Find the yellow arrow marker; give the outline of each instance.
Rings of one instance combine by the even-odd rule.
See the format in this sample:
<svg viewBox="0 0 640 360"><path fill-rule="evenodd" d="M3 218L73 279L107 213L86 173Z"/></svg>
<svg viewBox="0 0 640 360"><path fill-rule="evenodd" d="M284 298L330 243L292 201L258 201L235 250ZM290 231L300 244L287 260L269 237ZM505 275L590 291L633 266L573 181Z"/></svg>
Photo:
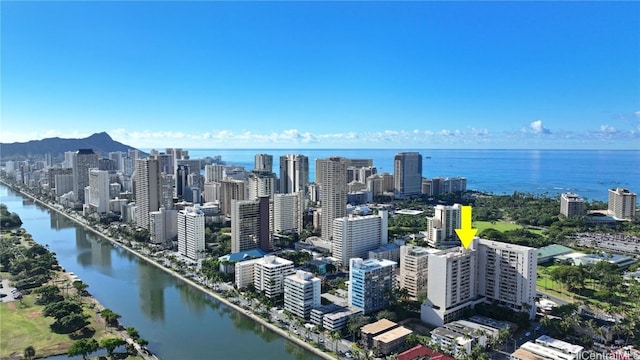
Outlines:
<svg viewBox="0 0 640 360"><path fill-rule="evenodd" d="M472 206L461 206L461 228L455 230L465 249L468 249L478 230L472 228Z"/></svg>

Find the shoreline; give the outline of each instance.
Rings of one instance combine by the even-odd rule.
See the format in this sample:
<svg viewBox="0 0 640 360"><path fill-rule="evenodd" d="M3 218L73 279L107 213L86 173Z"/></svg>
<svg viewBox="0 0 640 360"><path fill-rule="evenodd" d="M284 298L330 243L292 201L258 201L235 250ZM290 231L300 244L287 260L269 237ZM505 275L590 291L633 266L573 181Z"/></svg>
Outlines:
<svg viewBox="0 0 640 360"><path fill-rule="evenodd" d="M251 311L234 304L225 298L196 282L183 276L172 269L168 268L151 258L126 245L82 222L66 213L26 192L21 189L17 189L0 179L0 183L12 190L16 191L51 210L63 215L70 220L88 230L94 234L122 248L135 255L139 258L161 269L171 275L187 284L212 297L223 304L248 317L261 325L265 326L286 340L288 340L320 357L329 360L333 360L337 358L313 346L296 336L293 336L286 331L263 319Z"/></svg>

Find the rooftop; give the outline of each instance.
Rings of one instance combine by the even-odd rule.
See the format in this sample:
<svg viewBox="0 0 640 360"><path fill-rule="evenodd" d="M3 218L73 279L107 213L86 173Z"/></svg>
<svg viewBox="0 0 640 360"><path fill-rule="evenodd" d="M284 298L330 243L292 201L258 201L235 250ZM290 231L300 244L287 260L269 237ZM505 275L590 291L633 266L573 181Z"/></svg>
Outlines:
<svg viewBox="0 0 640 360"><path fill-rule="evenodd" d="M512 353L511 357L512 359L516 358L520 360L548 360L548 358L543 356L537 355L531 352L521 348L519 348L513 353Z"/></svg>
<svg viewBox="0 0 640 360"><path fill-rule="evenodd" d="M561 245L557 244L553 244L544 247L538 248L538 258L547 258L570 253L573 251L571 248Z"/></svg>
<svg viewBox="0 0 640 360"><path fill-rule="evenodd" d="M396 327L397 323L394 322L387 319L382 319L372 323L368 324L362 327L361 330L362 333L373 334L378 334L383 331Z"/></svg>
<svg viewBox="0 0 640 360"><path fill-rule="evenodd" d="M394 341L400 338L405 337L414 332L406 327L401 326L396 328L389 331L383 333L374 337L374 341L377 341L385 343L389 343Z"/></svg>
<svg viewBox="0 0 640 360"><path fill-rule="evenodd" d="M418 345L397 355L397 360L406 360L423 359L427 355L429 360L454 360L454 358L440 353L423 345Z"/></svg>
<svg viewBox="0 0 640 360"><path fill-rule="evenodd" d="M566 353L573 354L578 354L584 350L584 347L556 339L546 335L542 335L535 340L536 343L556 349L558 349Z"/></svg>

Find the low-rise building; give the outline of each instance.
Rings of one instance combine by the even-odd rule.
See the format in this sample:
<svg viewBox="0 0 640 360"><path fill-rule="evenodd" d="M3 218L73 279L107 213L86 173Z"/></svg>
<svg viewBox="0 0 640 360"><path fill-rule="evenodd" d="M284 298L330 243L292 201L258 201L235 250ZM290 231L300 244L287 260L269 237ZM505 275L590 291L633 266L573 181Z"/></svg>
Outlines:
<svg viewBox="0 0 640 360"><path fill-rule="evenodd" d="M374 337L399 326L394 322L387 319L381 319L377 321L366 325L361 328L361 343L366 349L370 349L373 345L373 341Z"/></svg>
<svg viewBox="0 0 640 360"><path fill-rule="evenodd" d="M512 353L510 359L513 360L525 360L536 359L536 356L551 360L580 360L584 349L582 346L572 344L544 335L536 339L535 342L530 341L523 344L519 349Z"/></svg>
<svg viewBox="0 0 640 360"><path fill-rule="evenodd" d="M342 329L347 323L350 318L357 315L362 314L362 310L356 308L348 307L335 312L330 313L323 315L323 328L329 331L333 331Z"/></svg>
<svg viewBox="0 0 640 360"><path fill-rule="evenodd" d="M381 355L386 356L399 349L405 344L408 336L414 332L410 329L400 326L393 329L378 335L373 338L373 348L376 356L380 356Z"/></svg>

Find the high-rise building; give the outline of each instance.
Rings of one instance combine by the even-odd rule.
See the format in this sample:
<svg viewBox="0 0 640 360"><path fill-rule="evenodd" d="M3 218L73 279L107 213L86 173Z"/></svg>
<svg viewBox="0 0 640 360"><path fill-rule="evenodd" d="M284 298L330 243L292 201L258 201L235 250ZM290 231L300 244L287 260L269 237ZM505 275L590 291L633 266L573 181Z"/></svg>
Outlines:
<svg viewBox="0 0 640 360"><path fill-rule="evenodd" d="M256 154L255 157L255 161L254 170L261 172L267 172L271 173L273 170L273 155L267 154Z"/></svg>
<svg viewBox="0 0 640 360"><path fill-rule="evenodd" d="M421 316L422 321L435 326L441 326L445 323L459 319L463 311L474 306L477 302L477 252L472 249L465 249L461 247L451 248L430 256L428 262L427 301L422 305Z"/></svg>
<svg viewBox="0 0 640 360"><path fill-rule="evenodd" d="M529 247L488 240L481 238L478 242L478 262L479 270L478 295L485 297L485 301L507 307L515 311L529 313L530 320L534 318L536 310L535 302L536 292L537 249Z"/></svg>
<svg viewBox="0 0 640 360"><path fill-rule="evenodd" d="M249 200L254 200L260 197L271 197L275 193L276 179L275 174L271 172L261 171L255 170L251 172L248 183L248 192Z"/></svg>
<svg viewBox="0 0 640 360"><path fill-rule="evenodd" d="M197 260L204 257L205 243L205 217L203 212L194 207L189 207L179 211L177 217L178 239L178 252L182 255L187 257L193 260Z"/></svg>
<svg viewBox="0 0 640 360"><path fill-rule="evenodd" d="M303 229L304 196L302 191L292 193L274 194L273 199L273 233L294 233L299 234Z"/></svg>
<svg viewBox="0 0 640 360"><path fill-rule="evenodd" d="M395 286L395 278L394 273L397 263L386 259L374 259L364 260L360 258L351 258L350 263L348 294L348 304L353 307L360 309L366 314L384 309L388 306Z"/></svg>
<svg viewBox="0 0 640 360"><path fill-rule="evenodd" d="M178 217L178 210L167 210L160 207L159 211L151 212L150 215L150 242L156 244L165 244L170 245L171 242L177 239L178 233L177 221Z"/></svg>
<svg viewBox="0 0 640 360"><path fill-rule="evenodd" d="M382 195L386 192L392 192L394 187L393 175L388 173L383 173L379 174L375 174L370 176L366 179L367 190L371 192L373 196L378 196Z"/></svg>
<svg viewBox="0 0 640 360"><path fill-rule="evenodd" d="M284 279L288 276L294 273L294 265L292 261L274 256L266 256L256 260L254 267L254 286L257 291L263 291L268 298L273 298L278 296L284 292Z"/></svg>
<svg viewBox="0 0 640 360"><path fill-rule="evenodd" d="M244 251L259 248L264 251L269 251L271 247L270 214L270 202L268 197L262 197L257 200L244 200L240 201L236 200L232 201L231 222L232 237L231 240L231 249L232 253Z"/></svg>
<svg viewBox="0 0 640 360"><path fill-rule="evenodd" d="M138 159L136 162L136 172L135 176L136 180L135 186L136 206L136 226L149 230L149 213L153 211L158 211L160 207L161 195L161 175L159 169L159 161L156 159Z"/></svg>
<svg viewBox="0 0 640 360"><path fill-rule="evenodd" d="M307 156L295 154L288 154L280 157L280 180L279 193L292 193L300 191L306 191L306 188L309 182L309 165Z"/></svg>
<svg viewBox="0 0 640 360"><path fill-rule="evenodd" d="M521 312L526 312L532 320L535 314L537 250L533 248L476 238L468 248L457 247L445 250L429 255L427 275L427 301L422 305L421 318L423 322L436 326L440 326L451 321L459 319L464 311L482 302L493 303Z"/></svg>
<svg viewBox="0 0 640 360"><path fill-rule="evenodd" d="M246 183L241 180L229 179L225 179L220 182L221 186L220 197L220 212L224 215L230 216L231 213L233 200L245 200L247 197Z"/></svg>
<svg viewBox="0 0 640 360"><path fill-rule="evenodd" d="M96 212L103 214L108 212L109 208L110 193L109 188L110 181L109 180L109 171L99 170L94 168L89 170L89 199L87 199L87 203L94 208Z"/></svg>
<svg viewBox="0 0 640 360"><path fill-rule="evenodd" d="M72 162L73 180L74 178L73 189L76 199L76 203L81 205L85 204L85 187L89 186L89 169L94 168L98 168L98 155L91 149L80 149L73 154Z"/></svg>
<svg viewBox="0 0 640 360"><path fill-rule="evenodd" d="M411 245L402 245L400 249L399 282L399 287L407 290L409 296L416 299L420 293L426 293L428 281L428 260L430 255L437 251L432 250L422 247Z"/></svg>
<svg viewBox="0 0 640 360"><path fill-rule="evenodd" d="M349 264L349 259L354 258L366 258L370 250L374 250L388 243L388 214L386 210L380 210L378 215L354 216L343 217L335 219L333 223L332 248L332 256L337 259L340 264L345 265Z"/></svg>
<svg viewBox="0 0 640 360"><path fill-rule="evenodd" d="M422 157L420 153L416 152L402 152L395 155L394 160L394 191L397 197L402 198L415 196L419 196L421 194L422 186Z"/></svg>
<svg viewBox="0 0 640 360"><path fill-rule="evenodd" d="M320 193L320 197L322 210L321 217L321 236L324 241L332 241L334 219L346 216L347 193L346 170L346 159L338 157L332 157L330 158L316 161L316 171L320 170L322 174Z"/></svg>
<svg viewBox="0 0 640 360"><path fill-rule="evenodd" d="M203 194L205 203L206 202L220 202L221 198L221 183L219 182L206 182L204 185L204 190Z"/></svg>
<svg viewBox="0 0 640 360"><path fill-rule="evenodd" d="M576 194L568 193L562 193L560 201L560 212L568 218L578 216L584 215L585 211L585 203L583 199Z"/></svg>
<svg viewBox="0 0 640 360"><path fill-rule="evenodd" d="M295 316L308 320L310 319L312 309L321 305L321 280L309 272L298 270L293 274L285 277L284 284L284 310L289 312Z"/></svg>
<svg viewBox="0 0 640 360"><path fill-rule="evenodd" d="M437 205L434 210L434 216L427 218L428 222L427 227L427 236L426 240L431 247L440 249L454 247L460 245L460 241L454 229L460 229L461 204L454 204L453 206Z"/></svg>
<svg viewBox="0 0 640 360"><path fill-rule="evenodd" d="M212 164L210 165L205 165L205 185L206 183L215 182L219 182L223 180L225 176L225 169L224 165L216 164Z"/></svg>
<svg viewBox="0 0 640 360"><path fill-rule="evenodd" d="M188 185L188 177L190 170L187 165L178 165L176 170L175 179L175 189L176 197L180 199L184 197L184 193Z"/></svg>
<svg viewBox="0 0 640 360"><path fill-rule="evenodd" d="M630 191L630 190L622 188L617 188L615 189L609 189L609 194L608 211L616 218L621 219L634 220L636 210L637 194Z"/></svg>

